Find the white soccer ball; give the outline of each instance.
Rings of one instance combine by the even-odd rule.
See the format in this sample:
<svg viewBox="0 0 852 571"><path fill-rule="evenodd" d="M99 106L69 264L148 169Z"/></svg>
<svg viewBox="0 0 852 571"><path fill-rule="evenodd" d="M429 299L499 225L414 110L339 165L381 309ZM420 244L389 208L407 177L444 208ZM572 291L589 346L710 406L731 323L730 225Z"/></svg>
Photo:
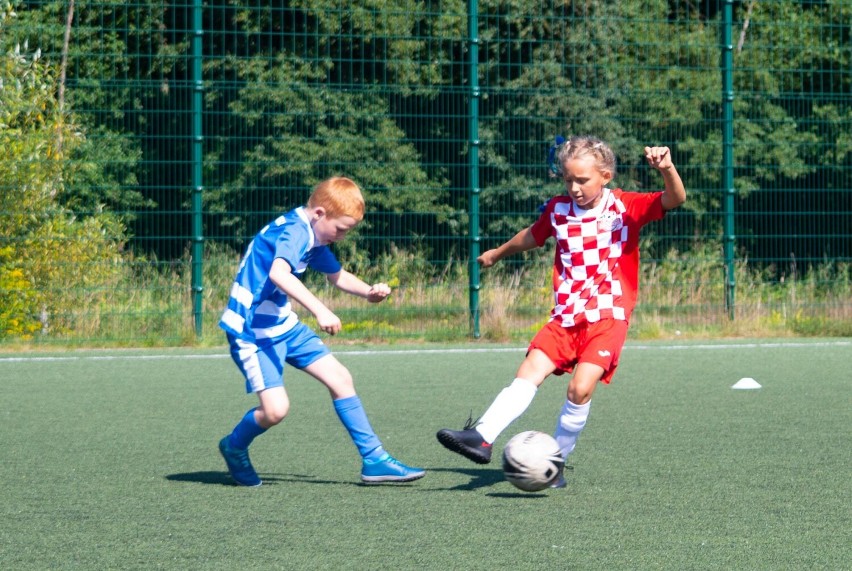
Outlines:
<svg viewBox="0 0 852 571"><path fill-rule="evenodd" d="M505 478L518 489L529 492L536 492L547 488L559 478L564 468L564 461L560 452L559 446L554 438L547 434L539 431L525 431L516 435L509 440L503 450L503 467Z"/></svg>

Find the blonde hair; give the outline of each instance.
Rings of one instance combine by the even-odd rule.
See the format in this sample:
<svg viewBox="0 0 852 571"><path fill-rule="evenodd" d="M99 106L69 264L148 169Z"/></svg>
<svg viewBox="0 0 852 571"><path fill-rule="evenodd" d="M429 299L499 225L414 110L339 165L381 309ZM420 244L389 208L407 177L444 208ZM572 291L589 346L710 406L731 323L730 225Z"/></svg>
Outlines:
<svg viewBox="0 0 852 571"><path fill-rule="evenodd" d="M363 218L365 210L365 202L360 187L351 179L344 177L331 177L321 182L315 186L306 206L310 208L323 207L330 218L338 218L344 216L348 216L360 222Z"/></svg>
<svg viewBox="0 0 852 571"><path fill-rule="evenodd" d="M615 177L616 171L616 158L614 153L608 145L599 139L591 136L573 136L565 143L560 148L558 154L558 161L561 168L567 161L587 155L591 155L595 160L595 165L598 170L602 172L609 172L612 177Z"/></svg>

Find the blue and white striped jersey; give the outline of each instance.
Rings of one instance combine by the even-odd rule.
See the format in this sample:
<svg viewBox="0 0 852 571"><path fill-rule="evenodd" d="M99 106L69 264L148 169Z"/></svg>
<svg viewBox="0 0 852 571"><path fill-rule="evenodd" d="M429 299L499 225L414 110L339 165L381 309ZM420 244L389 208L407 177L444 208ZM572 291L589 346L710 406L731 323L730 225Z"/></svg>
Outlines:
<svg viewBox="0 0 852 571"><path fill-rule="evenodd" d="M228 305L219 322L220 327L237 338L254 343L271 342L291 329L299 321L286 294L278 289L269 277L273 261L278 257L288 262L295 276L301 276L308 267L326 274L332 274L341 270L341 265L328 247L324 245L317 245L314 233L303 207L299 207L280 216L261 230L248 246L231 289Z"/></svg>

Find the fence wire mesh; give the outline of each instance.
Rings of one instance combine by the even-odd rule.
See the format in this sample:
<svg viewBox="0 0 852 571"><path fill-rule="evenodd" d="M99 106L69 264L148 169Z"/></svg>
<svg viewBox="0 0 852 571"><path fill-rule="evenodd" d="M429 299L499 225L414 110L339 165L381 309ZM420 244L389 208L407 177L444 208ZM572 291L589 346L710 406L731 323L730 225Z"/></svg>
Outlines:
<svg viewBox="0 0 852 571"><path fill-rule="evenodd" d="M368 210L365 223L335 249L345 266L368 281L386 281L396 290L389 302L375 307L337 294L315 277L308 282L344 319L346 340L465 339L526 340L547 318L550 302L551 247L514 257L480 274L471 259L534 221L543 202L563 189L549 174L547 155L557 135L592 134L608 142L619 157L615 187L642 191L662 188L662 180L643 161L644 145L668 145L689 192L688 203L645 230L642 285L631 334L646 336L746 333L852 335L852 2L748 0L742 2L538 1L413 1L133 2L0 0L0 143L0 339L6 342L93 344L170 344L223 341L216 326L242 253L255 232L279 214L304 203L314 184L333 174L349 175L364 188Z"/></svg>

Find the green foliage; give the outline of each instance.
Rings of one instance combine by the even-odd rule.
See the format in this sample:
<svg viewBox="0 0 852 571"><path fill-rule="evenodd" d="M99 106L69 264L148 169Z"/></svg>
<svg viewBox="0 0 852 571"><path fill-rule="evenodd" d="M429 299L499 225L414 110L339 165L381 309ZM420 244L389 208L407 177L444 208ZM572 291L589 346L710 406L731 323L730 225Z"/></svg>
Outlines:
<svg viewBox="0 0 852 571"><path fill-rule="evenodd" d="M78 0L65 54L66 2L0 0L0 140L5 154L0 169L0 247L14 248L4 261L4 296L21 295L17 313L58 329L125 334L116 307L153 343L170 326L182 340L192 316L187 243L196 234L188 212L195 154L191 133L199 121L202 132L205 253L222 264L205 270L205 332L213 331L241 246L277 213L303 203L314 183L334 173L352 176L365 188L369 214L357 233L336 249L347 266L371 280L392 282L396 298L417 308L407 315L403 304L381 306L393 316L435 315L443 328L467 332L467 270L472 179L469 112L477 101L481 246L498 243L535 219L538 206L562 187L547 174L544 158L555 134L594 133L614 146L619 162L615 184L629 190L659 189L660 179L642 160L643 145L669 144L690 194L686 206L649 229L648 301L652 330L661 335L689 308L719 325L724 314L724 272L718 238L723 221L720 43L720 4L630 0L532 4L523 0L481 0L478 4L478 94L472 92L468 6L465 2L285 0L262 3L210 2L203 5L203 110L193 107L200 87L192 73L193 10L155 0L126 3ZM771 304L767 327L788 330L793 320L818 319L801 306L806 299L841 321L849 311L832 293L833 282L844 283L843 271L822 275L834 257L849 258L844 221L852 199L850 73L849 2L737 2L734 6L734 137L737 243L739 247L737 310L750 319ZM486 277L504 291L483 294L497 338L528 332L549 297L540 291L539 252L508 262L506 274ZM115 321L85 323L79 309L85 301ZM791 281L790 252L812 265ZM59 101L60 64L67 55L64 103ZM75 258L57 265L52 248L68 249ZM535 288L519 291L516 275L535 277ZM781 227L796 247L774 239ZM396 323L385 314L374 323ZM94 240L90 255L82 240Z"/></svg>
<svg viewBox="0 0 852 571"><path fill-rule="evenodd" d="M721 242L695 243L686 253L672 249L662 260L642 262L639 303L634 321L642 335L648 337L671 337L676 330L700 336L709 334L806 335L845 336L852 330L852 314L847 300L852 296L852 264L827 258L822 263L809 265L800 275L780 275L776 267L751 264L742 256L736 261L734 271L734 320L730 322L726 305L725 268L721 261Z"/></svg>
<svg viewBox="0 0 852 571"><path fill-rule="evenodd" d="M172 68L168 56L175 54L163 39L162 13L165 7L158 3L131 6L82 0L76 2L68 52L65 106L77 110L74 123L88 134L65 152L68 163L64 168L64 191L58 199L60 204L81 213L94 213L106 208L121 214L125 221L134 220L135 210L152 206L153 202L138 190L145 173L139 170L142 136L147 127L144 121L138 121L138 110L148 104L123 78L167 72ZM17 44L40 50L47 69L58 70L62 56L68 5L62 2L20 2L20 8L10 22L5 35L0 35L0 50ZM55 83L53 93L57 92L59 83Z"/></svg>
<svg viewBox="0 0 852 571"><path fill-rule="evenodd" d="M404 212L417 212L449 233L461 230L449 204L446 175L439 169L426 169L422 152L409 140L410 135L393 116L392 101L378 82L378 77L405 85L431 81L440 67L419 66L416 56L427 47L401 38L400 31L416 28L418 21L403 5L387 11L368 3L352 3L349 10L330 9L313 1L304 6L297 2L283 10L294 22L305 21L314 30L316 42L281 42L282 36L273 35L265 48L243 45L244 35L234 45L219 37L225 57L207 62L207 74L237 79L210 92L208 106L223 113L225 123L209 161L208 176L222 182L205 195L205 203L212 212L220 212L222 229L210 228L215 234L250 236L267 221L243 216L244 204L263 204L266 210L282 211L304 203L313 185L333 174L349 175L365 188L369 209L384 215L369 218L364 227L380 235L398 235L404 224ZM267 10L238 9L226 26L245 31L249 38L270 38L271 27L280 24ZM447 16L428 23L436 33L459 22ZM336 87L349 81L363 82L363 89L345 90ZM242 47L253 49L255 57L249 60L239 57ZM296 29L274 30L278 32L302 33Z"/></svg>
<svg viewBox="0 0 852 571"><path fill-rule="evenodd" d="M113 289L120 285L127 286L127 279L122 266L120 252L122 244L123 227L117 217L107 214L77 220L70 216L58 214L50 217L21 240L19 254L24 262L27 274L31 276L39 292L39 300L44 309L43 326L61 334L75 325L70 316L81 317L80 310L95 307L99 301L109 298ZM75 284L72 289L66 284Z"/></svg>
<svg viewBox="0 0 852 571"><path fill-rule="evenodd" d="M0 339L15 337L28 340L42 326L34 316L37 315L38 292L14 259L14 249L8 246L0 248Z"/></svg>
<svg viewBox="0 0 852 571"><path fill-rule="evenodd" d="M117 215L107 212L96 212L81 219L62 205L69 175L75 168L68 158L85 137L70 115L61 111L56 100L56 70L39 57L39 53L28 54L25 46L16 45L14 49L0 54L0 148L4 148L5 158L0 164L0 297L5 301L0 319L0 336L28 337L38 328L61 331L66 326L52 318L82 307L103 296L103 288L116 282L119 254L124 240L124 227ZM2 25L6 25L13 16L7 5Z"/></svg>
<svg viewBox="0 0 852 571"><path fill-rule="evenodd" d="M282 211L305 203L312 186L334 173L349 175L364 187L372 210L399 213L409 210L431 213L439 222L448 220L450 211L442 202L445 194L438 181L431 181L419 165L419 158L413 145L397 143L405 136L392 121L386 118L387 109L381 99L371 93L333 94L317 86L293 86L285 83L286 71L283 66L272 65L257 76L246 78L249 85L232 105L235 120L247 130L235 129L232 137L251 137L253 133L269 133L241 154L242 167L238 176L207 196L212 211L238 210L236 203L281 187L296 187L298 194L284 197L284 202L272 206ZM240 217L229 220L237 227L237 233L246 234L258 230L242 226ZM289 108L289 114L272 113L268 108ZM381 226L380 221L370 220L369 224ZM396 165L394 169L383 168L388 164ZM313 135L305 137L305 130Z"/></svg>
<svg viewBox="0 0 852 571"><path fill-rule="evenodd" d="M849 141L843 137L842 117L850 113L849 101L833 95L849 90L849 74L826 74L826 70L851 69L852 57L848 49L838 49L849 42L848 26L824 26L845 12L848 22L849 8L847 4L815 3L755 2L747 31L743 31L741 49L735 53L735 89L739 95L736 100L736 161L738 165L737 188L743 193L775 183L790 184L794 181L813 180L812 187L820 187L835 176L821 177L819 183L813 178L821 166L837 173ZM837 122L818 120L827 116L833 117Z"/></svg>

